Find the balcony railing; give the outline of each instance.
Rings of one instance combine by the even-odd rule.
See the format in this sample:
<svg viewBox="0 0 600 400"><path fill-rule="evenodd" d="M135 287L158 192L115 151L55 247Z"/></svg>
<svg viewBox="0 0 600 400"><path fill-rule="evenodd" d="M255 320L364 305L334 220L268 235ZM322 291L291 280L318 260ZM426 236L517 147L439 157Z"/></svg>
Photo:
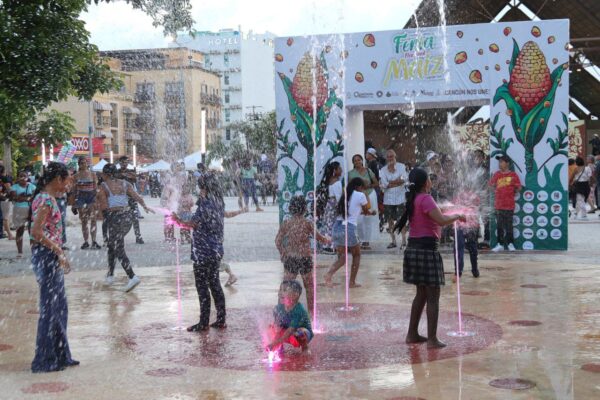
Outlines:
<svg viewBox="0 0 600 400"><path fill-rule="evenodd" d="M136 92L134 98L134 102L138 103L155 102L155 93L153 92L142 91L140 92Z"/></svg>
<svg viewBox="0 0 600 400"><path fill-rule="evenodd" d="M201 103L215 105L220 105L222 104L222 100L220 96L212 94L201 93L201 100L200 98Z"/></svg>
<svg viewBox="0 0 600 400"><path fill-rule="evenodd" d="M114 118L114 116L111 120L111 127L116 128L118 128L118 118Z"/></svg>
<svg viewBox="0 0 600 400"><path fill-rule="evenodd" d="M183 93L182 93L178 91L165 91L164 98L165 102L178 103L183 101Z"/></svg>

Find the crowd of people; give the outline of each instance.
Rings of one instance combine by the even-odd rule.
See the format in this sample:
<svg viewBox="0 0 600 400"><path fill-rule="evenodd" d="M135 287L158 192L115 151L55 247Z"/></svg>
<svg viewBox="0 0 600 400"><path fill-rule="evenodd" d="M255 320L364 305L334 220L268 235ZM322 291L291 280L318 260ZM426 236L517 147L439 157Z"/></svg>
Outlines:
<svg viewBox="0 0 600 400"><path fill-rule="evenodd" d="M489 179L484 155L476 152L469 158L477 171L474 188L458 191L453 161L449 156L427 151L424 163L413 167L399 162L393 149L385 151L385 165L379 164L377 151L369 147L364 158L359 153L352 157L353 167L345 177L338 161L327 164L317 195L317 228L311 222L305 197L292 197L289 207L291 217L281 224L274 243L280 254L284 272L267 347L269 351L283 352L285 342L306 351L313 336L311 324L314 302L312 296L314 260L311 240L319 242L322 250L338 255L324 276L325 285L332 286L334 274L345 264L348 252L352 256L348 288L360 287L358 276L362 250L371 250L378 226L388 231L391 240L387 248L403 248L403 281L416 286L406 340L408 344L425 343L432 349L446 346L437 337L440 289L445 283L443 263L439 250L447 227L458 223L454 237L456 256L455 274L462 275L464 251L469 251L473 277L478 278L477 256L481 222L488 225L481 207L488 192L493 190L498 243L493 251L513 250L512 225L516 194L522 186L518 176L511 169L511 159L505 155L496 156L500 168ZM108 269L104 284L113 285L116 260L120 262L129 279L123 291L132 291L140 282L126 254L124 238L133 226L137 244L144 244L140 231L138 204L147 212L153 213L139 193L139 181L134 170L128 169L128 157L121 157L118 166L108 162L98 176L90 171L87 159L79 159L76 174L61 163L50 162L38 179L21 171L13 184L0 165L3 230L11 237L10 225L6 219L10 212L9 202L14 203L12 214L18 253L22 257L24 229L30 229L33 268L40 290L40 316L32 372L57 371L80 363L71 357L66 335L67 303L64 287L64 275L71 269L65 253L65 207L60 206L62 200L80 217L83 240L82 249L98 250L103 247L96 240L96 219L102 215L102 233L108 256ZM199 165L195 174L189 175L182 164L174 164L171 173L162 180L161 209L165 215L164 232L166 242L174 240L174 225L179 226L181 243L190 243L195 283L199 300L199 321L187 329L192 332L227 328L225 297L219 278L220 270L230 273L229 285L236 278L222 260L224 252L224 220L248 212L249 200L253 199L257 211L262 212L256 194L257 169L246 161L240 167L239 186L242 200L237 211L225 211L222 176ZM587 166L579 157L569 176L577 202L577 212L583 212L600 162L590 159ZM427 305L427 336L420 335L417 327ZM303 288L296 279L300 274L307 299L308 311L299 301ZM216 307L216 320L210 324L211 297Z"/></svg>

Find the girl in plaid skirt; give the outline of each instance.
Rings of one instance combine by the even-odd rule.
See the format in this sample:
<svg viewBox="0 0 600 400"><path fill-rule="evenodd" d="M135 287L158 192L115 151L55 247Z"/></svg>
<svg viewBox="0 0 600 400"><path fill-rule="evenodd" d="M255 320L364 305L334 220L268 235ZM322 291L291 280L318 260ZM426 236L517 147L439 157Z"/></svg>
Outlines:
<svg viewBox="0 0 600 400"><path fill-rule="evenodd" d="M428 348L440 348L446 345L437 338L437 329L439 310L440 286L444 284L444 272L442 259L438 249L442 226L450 225L458 220L465 221L465 216L460 214L450 215L443 215L433 198L430 194L432 183L426 171L421 168L414 168L409 174L409 191L406 196L406 210L395 228L399 233L409 222L409 234L408 245L404 253L403 272L403 281L417 286L417 292L412 304L409 327L406 339L406 344L427 342ZM418 334L418 326L425 305L427 305L427 338Z"/></svg>

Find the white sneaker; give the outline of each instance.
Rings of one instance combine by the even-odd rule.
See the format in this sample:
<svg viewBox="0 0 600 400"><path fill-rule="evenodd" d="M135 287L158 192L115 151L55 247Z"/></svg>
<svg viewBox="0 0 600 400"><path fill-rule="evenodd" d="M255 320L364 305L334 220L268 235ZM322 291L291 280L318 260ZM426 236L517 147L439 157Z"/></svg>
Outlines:
<svg viewBox="0 0 600 400"><path fill-rule="evenodd" d="M496 252L503 251L504 249L504 247L502 245L498 244L490 251Z"/></svg>
<svg viewBox="0 0 600 400"><path fill-rule="evenodd" d="M515 251L516 251L516 249L512 243L511 242L508 246L508 250L512 252Z"/></svg>
<svg viewBox="0 0 600 400"><path fill-rule="evenodd" d="M105 281L105 285L109 286L113 285L114 281L114 276L106 276Z"/></svg>
<svg viewBox="0 0 600 400"><path fill-rule="evenodd" d="M134 277L130 279L124 289L125 292L128 292L135 288L140 282L140 278L138 276L134 276Z"/></svg>

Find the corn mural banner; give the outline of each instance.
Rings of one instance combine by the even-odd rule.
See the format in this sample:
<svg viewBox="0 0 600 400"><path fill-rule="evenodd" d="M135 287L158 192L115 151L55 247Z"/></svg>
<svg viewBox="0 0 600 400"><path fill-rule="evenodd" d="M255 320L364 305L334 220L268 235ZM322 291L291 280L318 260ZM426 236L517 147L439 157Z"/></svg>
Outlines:
<svg viewBox="0 0 600 400"><path fill-rule="evenodd" d="M458 107L490 104L489 154L492 174L497 168L496 155L507 155L513 160L514 168L525 186L518 196L514 221L516 246L522 249L566 249L568 205L567 186L568 124L568 20L545 20L426 28L406 30L280 38L275 41L275 76L278 149L280 216L286 218L288 201L295 195L303 195L311 203L326 164L334 160L341 161L347 135L344 126L345 110Z"/></svg>

